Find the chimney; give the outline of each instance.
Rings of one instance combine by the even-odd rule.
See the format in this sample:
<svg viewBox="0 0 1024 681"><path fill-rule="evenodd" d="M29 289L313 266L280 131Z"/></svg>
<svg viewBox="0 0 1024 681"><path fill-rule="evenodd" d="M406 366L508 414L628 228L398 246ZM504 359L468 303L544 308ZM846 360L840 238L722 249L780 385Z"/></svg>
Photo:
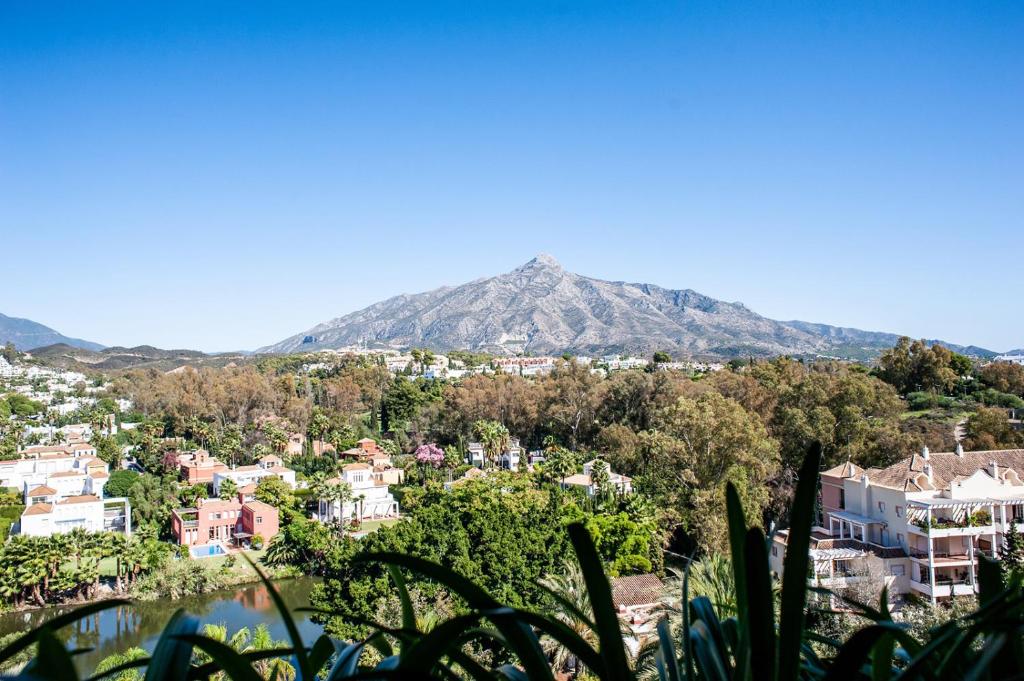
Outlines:
<svg viewBox="0 0 1024 681"><path fill-rule="evenodd" d="M925 461L929 460L930 456L929 448L928 448L926 444L922 449L921 452L921 456Z"/></svg>
<svg viewBox="0 0 1024 681"><path fill-rule="evenodd" d="M989 472L993 478L998 479L999 469L998 465L996 461L993 460L989 462Z"/></svg>
<svg viewBox="0 0 1024 681"><path fill-rule="evenodd" d="M933 470L931 465L932 464L928 463L924 465L923 470L924 473L927 477L930 483L933 479Z"/></svg>
<svg viewBox="0 0 1024 681"><path fill-rule="evenodd" d="M963 448L962 443L958 441L956 445L955 451L955 455L960 458L964 458L964 452Z"/></svg>
<svg viewBox="0 0 1024 681"><path fill-rule="evenodd" d="M869 509L868 500L868 492L870 484L868 475L865 473L861 475L860 482L861 482L860 495L860 512L866 515Z"/></svg>

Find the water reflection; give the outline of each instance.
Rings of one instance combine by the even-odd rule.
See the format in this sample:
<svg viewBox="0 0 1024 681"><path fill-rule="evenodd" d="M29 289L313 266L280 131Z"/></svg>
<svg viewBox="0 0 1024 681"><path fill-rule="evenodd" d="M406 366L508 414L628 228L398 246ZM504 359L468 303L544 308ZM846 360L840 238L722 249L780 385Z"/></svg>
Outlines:
<svg viewBox="0 0 1024 681"><path fill-rule="evenodd" d="M137 646L151 652L162 629L176 609L181 607L204 623L225 624L230 634L243 627L253 628L262 623L267 624L273 637L279 640L287 639L285 627L277 614L268 590L262 583L175 600L144 601L99 612L62 629L58 634L73 649L92 648L90 652L76 656L76 665L82 673L91 672L100 661L113 653ZM55 607L48 609L0 615L0 635L26 631L72 608ZM309 595L315 581L311 577L279 581L276 587L290 610L309 605ZM308 613L293 613L304 641L311 643L322 631L321 627L310 620Z"/></svg>

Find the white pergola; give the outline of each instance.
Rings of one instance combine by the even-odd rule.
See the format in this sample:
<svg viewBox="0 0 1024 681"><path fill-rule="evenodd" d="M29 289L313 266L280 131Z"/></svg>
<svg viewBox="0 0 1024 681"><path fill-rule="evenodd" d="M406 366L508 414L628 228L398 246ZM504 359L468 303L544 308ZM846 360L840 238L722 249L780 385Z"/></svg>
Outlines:
<svg viewBox="0 0 1024 681"><path fill-rule="evenodd" d="M857 539L864 542L869 542L867 528L871 525L885 525L884 521L879 520L846 511L831 511L829 515L829 530L831 535L840 539Z"/></svg>

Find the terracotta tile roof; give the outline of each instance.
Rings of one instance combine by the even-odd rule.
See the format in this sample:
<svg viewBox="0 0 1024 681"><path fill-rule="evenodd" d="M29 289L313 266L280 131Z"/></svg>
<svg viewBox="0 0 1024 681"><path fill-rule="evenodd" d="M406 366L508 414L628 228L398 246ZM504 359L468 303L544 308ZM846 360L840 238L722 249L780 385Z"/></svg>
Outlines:
<svg viewBox="0 0 1024 681"><path fill-rule="evenodd" d="M63 505L72 504L96 502L100 501L99 497L92 495L80 495L68 497L57 503Z"/></svg>
<svg viewBox="0 0 1024 681"><path fill-rule="evenodd" d="M361 470L371 470L371 466L364 463L351 463L353 464L348 464L342 467L342 471Z"/></svg>
<svg viewBox="0 0 1024 681"><path fill-rule="evenodd" d="M31 515L48 514L52 512L52 504L39 502L30 506L23 512L23 515Z"/></svg>
<svg viewBox="0 0 1024 681"><path fill-rule="evenodd" d="M251 483L239 488L237 491L244 494L251 494L255 492L257 487L256 483Z"/></svg>
<svg viewBox="0 0 1024 681"><path fill-rule="evenodd" d="M108 473L100 471L102 472L95 472L90 474L90 477L94 479L100 479L109 478L110 476Z"/></svg>
<svg viewBox="0 0 1024 681"><path fill-rule="evenodd" d="M964 452L961 456L954 452L931 453L926 461L921 454L915 454L897 463L883 469L869 469L865 471L871 484L907 491L922 491L930 489L943 489L958 478L966 478L980 470L988 471L990 462L994 461L1000 469L1000 477L1009 469L1014 471L1018 476L1024 475L1024 449ZM925 470L925 464L930 464L932 471L932 479L929 484Z"/></svg>
<svg viewBox="0 0 1024 681"><path fill-rule="evenodd" d="M589 486L593 483L590 475L582 474L575 474L565 478L562 483L570 485Z"/></svg>
<svg viewBox="0 0 1024 681"><path fill-rule="evenodd" d="M252 511L259 511L263 512L272 511L277 511L272 505L256 500L245 502L242 508L247 508Z"/></svg>
<svg viewBox="0 0 1024 681"><path fill-rule="evenodd" d="M59 472L52 473L47 477L53 478L74 477L83 476L86 474L82 471L63 471Z"/></svg>
<svg viewBox="0 0 1024 681"><path fill-rule="evenodd" d="M863 472L863 469L849 461L848 461L840 465L822 472L820 476L828 476L842 478L847 478L859 475Z"/></svg>
<svg viewBox="0 0 1024 681"><path fill-rule="evenodd" d="M268 470L273 473L289 473L293 470L283 466L273 466L266 470Z"/></svg>
<svg viewBox="0 0 1024 681"><path fill-rule="evenodd" d="M664 595L664 585L661 579L655 574L641 574L615 578L611 582L613 601L616 607L631 607L657 604Z"/></svg>
<svg viewBox="0 0 1024 681"><path fill-rule="evenodd" d="M58 492L56 490L50 487L44 485L40 485L33 489L28 492L28 496L32 497L35 496L41 496L54 495Z"/></svg>

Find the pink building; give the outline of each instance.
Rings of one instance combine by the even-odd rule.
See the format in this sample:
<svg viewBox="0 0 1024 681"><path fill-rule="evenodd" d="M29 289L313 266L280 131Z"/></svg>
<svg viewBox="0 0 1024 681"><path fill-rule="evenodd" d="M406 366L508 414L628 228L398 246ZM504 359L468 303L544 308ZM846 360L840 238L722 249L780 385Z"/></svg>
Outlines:
<svg viewBox="0 0 1024 681"><path fill-rule="evenodd" d="M253 537L259 535L266 543L279 532L279 518L277 509L270 505L256 500L243 502L239 498L226 501L218 499L205 499L197 507L177 509L172 512L172 531L177 538L179 544L188 546L221 543L247 546Z"/></svg>
<svg viewBox="0 0 1024 681"><path fill-rule="evenodd" d="M833 513L846 510L844 482L847 478L857 477L863 473L863 469L848 461L841 465L825 471L820 474L821 490L821 507L824 518Z"/></svg>

